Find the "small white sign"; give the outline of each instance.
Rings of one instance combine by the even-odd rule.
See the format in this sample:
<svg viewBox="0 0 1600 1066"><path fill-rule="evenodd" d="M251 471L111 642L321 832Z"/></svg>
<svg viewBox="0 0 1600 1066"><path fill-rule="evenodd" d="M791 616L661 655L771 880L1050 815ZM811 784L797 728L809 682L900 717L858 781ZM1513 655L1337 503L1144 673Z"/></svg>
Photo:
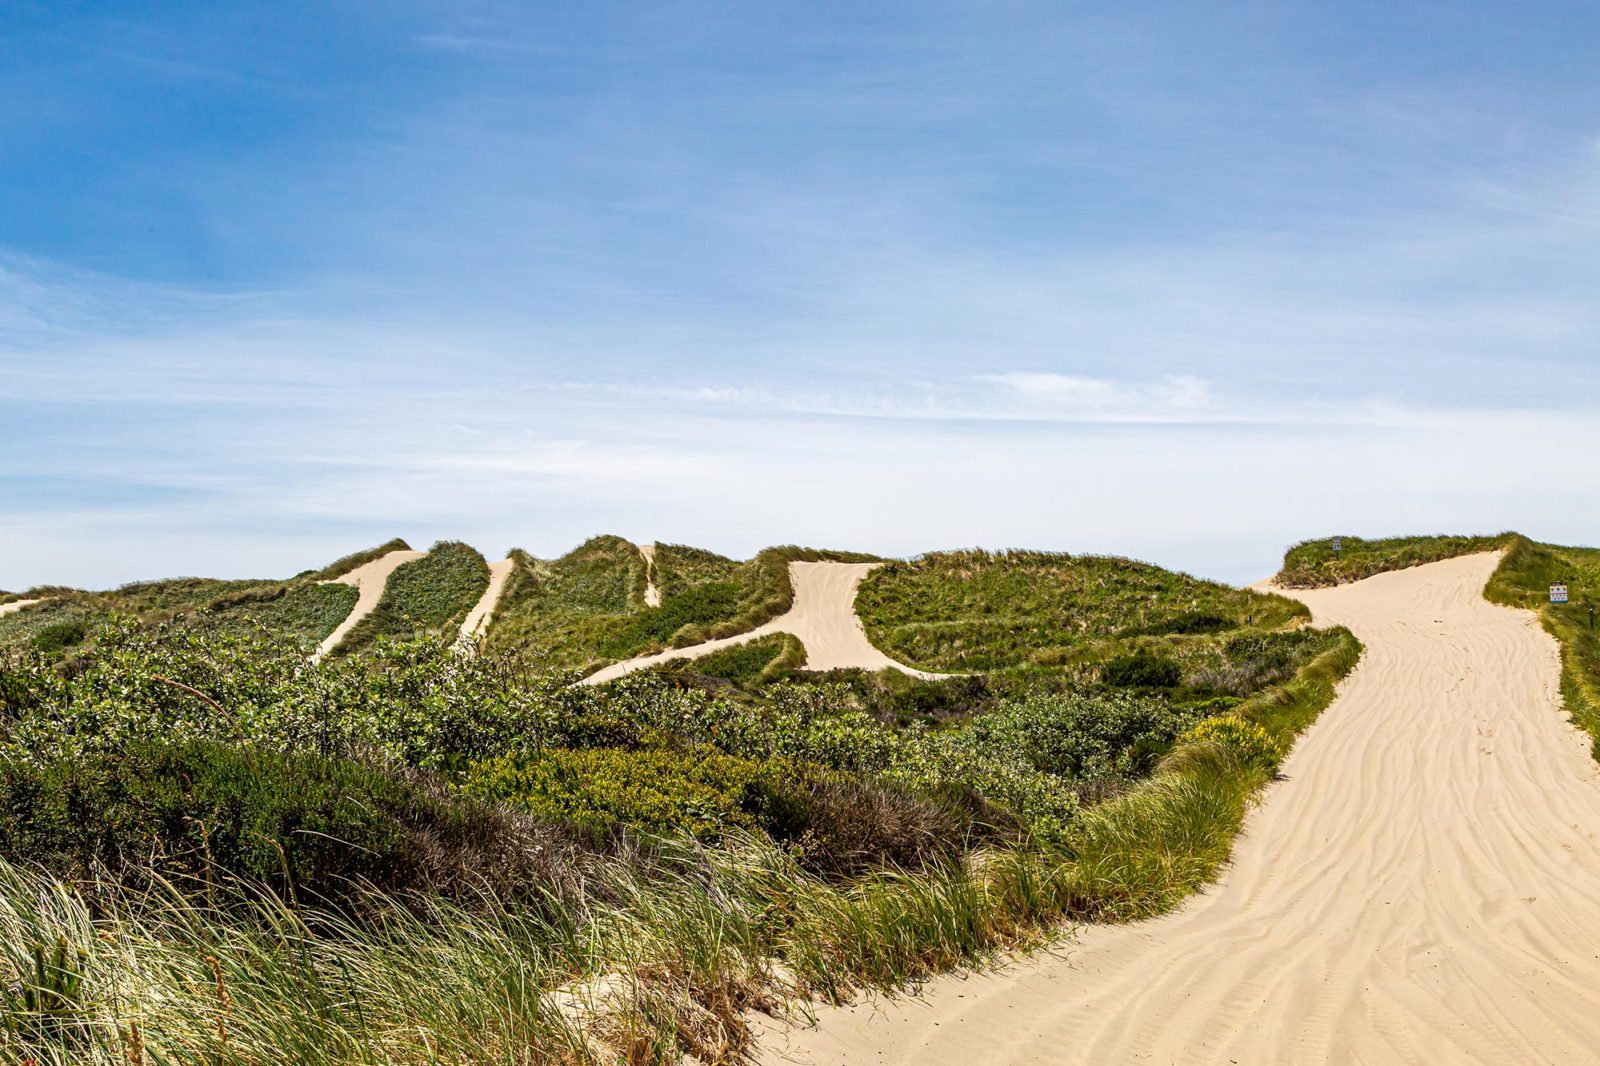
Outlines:
<svg viewBox="0 0 1600 1066"><path fill-rule="evenodd" d="M1333 538L1332 547L1335 552L1342 552L1342 537L1336 537Z"/></svg>
<svg viewBox="0 0 1600 1066"><path fill-rule="evenodd" d="M1568 586L1564 583L1554 583L1550 585L1549 594L1550 603L1555 604L1564 604L1569 602L1568 593Z"/></svg>

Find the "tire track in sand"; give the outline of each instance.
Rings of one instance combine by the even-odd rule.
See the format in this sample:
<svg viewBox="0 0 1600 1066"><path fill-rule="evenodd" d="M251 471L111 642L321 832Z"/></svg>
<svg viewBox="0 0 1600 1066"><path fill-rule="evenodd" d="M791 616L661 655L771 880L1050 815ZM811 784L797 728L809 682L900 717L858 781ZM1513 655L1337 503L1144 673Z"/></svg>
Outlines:
<svg viewBox="0 0 1600 1066"><path fill-rule="evenodd" d="M936 979L921 997L820 1009L816 1029L765 1028L762 1061L835 1064L1140 1063L1594 1063L1600 1060L1600 778L1584 737L1559 707L1557 647L1530 612L1490 605L1480 594L1499 557L1476 555L1386 574L1340 588L1288 592L1310 605L1319 624L1346 624L1367 644L1364 659L1284 763L1283 774L1248 820L1222 881L1166 917L1135 925L1086 927L1061 955L1024 960L1001 973Z"/></svg>

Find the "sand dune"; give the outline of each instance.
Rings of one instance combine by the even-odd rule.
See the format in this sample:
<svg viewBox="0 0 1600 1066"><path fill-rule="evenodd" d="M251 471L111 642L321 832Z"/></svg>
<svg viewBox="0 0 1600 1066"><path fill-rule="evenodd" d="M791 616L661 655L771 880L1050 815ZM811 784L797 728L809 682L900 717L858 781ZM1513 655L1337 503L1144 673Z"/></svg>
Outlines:
<svg viewBox="0 0 1600 1066"><path fill-rule="evenodd" d="M479 601L467 615L460 628L460 639L468 640L480 637L490 621L515 563L514 559L508 558L499 562L488 564L490 578L489 583Z"/></svg>
<svg viewBox="0 0 1600 1066"><path fill-rule="evenodd" d="M764 1061L837 1064L1138 1063L1596 1063L1600 1051L1600 781L1586 742L1558 706L1558 649L1531 613L1490 605L1480 595L1497 557L1478 555L1387 574L1341 588L1288 593L1310 604L1319 623L1349 625L1367 645L1366 655L1333 704L1302 739L1249 822L1222 882L1170 916L1134 926L1087 928L1058 956L1027 960L1002 973L934 981L924 997L821 1010L817 1028L764 1032Z"/></svg>
<svg viewBox="0 0 1600 1066"><path fill-rule="evenodd" d="M0 616L16 612L37 603L42 602L42 599L22 599L3 604L0 604Z"/></svg>
<svg viewBox="0 0 1600 1066"><path fill-rule="evenodd" d="M655 580L655 542L647 545L640 543L637 547L646 564L647 583L644 595L644 602L647 607L659 607L661 602L661 594Z"/></svg>
<svg viewBox="0 0 1600 1066"><path fill-rule="evenodd" d="M869 642L853 605L860 580L878 563L790 562L790 576L796 593L790 611L746 633L612 664L585 679L586 684L600 683L667 661L696 658L775 633L789 633L800 639L807 652L805 670L856 668L875 670L893 668L918 677L933 679L943 676L909 668L889 658Z"/></svg>
<svg viewBox="0 0 1600 1066"><path fill-rule="evenodd" d="M333 650L358 623L375 609L380 601L389 576L402 564L422 557L427 553L411 550L395 550L350 571L331 582L353 585L358 589L358 600L345 620L322 641L312 656L313 661L319 660Z"/></svg>

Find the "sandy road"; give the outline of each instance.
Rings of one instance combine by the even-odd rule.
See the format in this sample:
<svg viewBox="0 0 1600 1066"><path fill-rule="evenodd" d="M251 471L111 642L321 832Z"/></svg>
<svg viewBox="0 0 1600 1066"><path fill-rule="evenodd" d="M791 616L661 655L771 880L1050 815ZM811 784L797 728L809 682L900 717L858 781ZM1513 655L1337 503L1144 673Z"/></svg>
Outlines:
<svg viewBox="0 0 1600 1066"><path fill-rule="evenodd" d="M1249 822L1222 881L1172 915L1136 926L1087 928L1060 956L1028 960L1002 973L937 980L921 998L822 1010L816 1029L765 1031L763 1061L814 1063L1094 1063L1600 1063L1600 779L1584 738L1559 710L1557 648L1530 613L1490 605L1480 595L1497 557L1478 555L1382 575L1346 587L1290 593L1310 604L1319 623L1349 625L1368 650L1334 702L1302 739Z"/></svg>
<svg viewBox="0 0 1600 1066"><path fill-rule="evenodd" d="M22 599L9 602L4 604L0 604L0 616L16 612L43 601L36 598L34 599Z"/></svg>
<svg viewBox="0 0 1600 1066"><path fill-rule="evenodd" d="M394 550L356 568L330 582L354 585L358 590L358 600L348 616L321 642L312 656L313 661L320 660L336 647L355 626L375 609L380 601L389 576L402 564L422 557L427 553L411 550Z"/></svg>
<svg viewBox="0 0 1600 1066"><path fill-rule="evenodd" d="M777 633L789 633L799 638L807 653L804 669L821 671L846 668L874 670L893 668L918 677L936 679L941 675L916 670L892 660L869 642L854 608L856 592L861 580L878 563L790 562L790 575L795 593L793 604L785 614L743 634L615 663L583 679L585 684L601 683L667 661L702 657L715 651Z"/></svg>

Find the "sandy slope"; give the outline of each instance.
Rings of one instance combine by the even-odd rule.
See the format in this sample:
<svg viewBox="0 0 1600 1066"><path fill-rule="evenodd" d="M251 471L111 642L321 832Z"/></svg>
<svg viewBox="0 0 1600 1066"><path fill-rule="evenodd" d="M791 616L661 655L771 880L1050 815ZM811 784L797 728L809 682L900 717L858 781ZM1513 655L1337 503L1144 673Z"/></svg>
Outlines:
<svg viewBox="0 0 1600 1066"><path fill-rule="evenodd" d="M318 660L334 649L357 624L377 607L390 574L402 564L422 557L427 553L411 550L395 550L354 569L331 582L353 585L358 589L358 600L346 619L322 641L312 657L313 661Z"/></svg>
<svg viewBox="0 0 1600 1066"><path fill-rule="evenodd" d="M1172 915L1133 927L1090 927L1059 957L1025 961L1003 974L936 980L922 999L824 1010L817 1029L764 1033L767 1062L984 1064L989 1063L1596 1063L1600 1052L1600 782L1587 742L1558 709L1556 646L1530 613L1493 606L1479 596L1497 557L1479 555L1375 577L1344 588L1290 593L1311 605L1318 622L1349 624L1368 650L1334 703L1300 742L1249 823L1223 882Z"/></svg>
<svg viewBox="0 0 1600 1066"><path fill-rule="evenodd" d="M843 668L883 669L894 668L919 677L934 679L942 676L912 669L890 659L869 642L854 608L857 585L877 563L790 562L790 574L796 595L789 611L759 627L739 635L612 664L585 679L588 684L604 682L665 661L700 657L715 651L775 633L789 633L799 638L807 651L805 670L825 670Z"/></svg>
<svg viewBox="0 0 1600 1066"><path fill-rule="evenodd" d="M488 585L477 603L465 618L460 628L460 637L464 640L480 637L490 621L515 564L514 559L508 558L499 562L488 564L490 577Z"/></svg>
<svg viewBox="0 0 1600 1066"><path fill-rule="evenodd" d="M655 542L648 545L642 544L636 545L645 562L647 577L647 584L644 594L644 602L647 607L658 607L661 603L661 593L655 582Z"/></svg>
<svg viewBox="0 0 1600 1066"><path fill-rule="evenodd" d="M22 599L3 604L0 604L0 616L16 612L37 603L42 602L40 599Z"/></svg>

